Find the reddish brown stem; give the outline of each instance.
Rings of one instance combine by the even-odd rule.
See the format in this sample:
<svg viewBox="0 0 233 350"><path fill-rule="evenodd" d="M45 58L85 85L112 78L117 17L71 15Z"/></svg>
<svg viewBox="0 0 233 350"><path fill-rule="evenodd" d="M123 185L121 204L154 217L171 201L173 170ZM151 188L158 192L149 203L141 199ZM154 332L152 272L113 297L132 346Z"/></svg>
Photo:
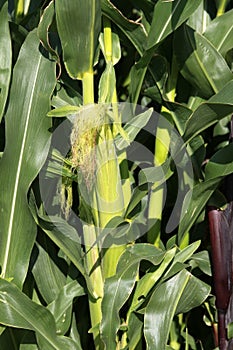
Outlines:
<svg viewBox="0 0 233 350"><path fill-rule="evenodd" d="M213 273L214 289L216 297L216 305L218 312L218 343L220 350L227 350L228 338L227 340L226 321L226 314L229 303L231 292L231 287L229 281L231 279L229 267L229 262L231 262L231 251L229 248L231 244L230 237L227 227L224 226L222 218L223 212L220 211L213 207L209 207L208 214L210 232L210 236L212 251L212 261Z"/></svg>
<svg viewBox="0 0 233 350"><path fill-rule="evenodd" d="M219 349L222 350L227 350L228 342L227 337L227 333L225 323L225 312L219 311L218 314L218 333Z"/></svg>

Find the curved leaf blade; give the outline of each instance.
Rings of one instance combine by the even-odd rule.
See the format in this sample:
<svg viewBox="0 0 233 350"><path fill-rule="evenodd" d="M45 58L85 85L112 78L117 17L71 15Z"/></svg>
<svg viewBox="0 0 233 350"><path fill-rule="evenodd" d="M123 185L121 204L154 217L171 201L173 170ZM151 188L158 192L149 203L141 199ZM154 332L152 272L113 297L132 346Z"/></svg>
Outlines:
<svg viewBox="0 0 233 350"><path fill-rule="evenodd" d="M233 148L233 144L230 144L217 152L209 161L206 166L206 176L205 181L199 183L193 188L192 195L192 200L180 224L179 229L179 238L181 238L183 234L189 230L203 210L206 204L216 189L220 182L222 178L233 173L233 164L232 160ZM187 192L187 197L189 194Z"/></svg>
<svg viewBox="0 0 233 350"><path fill-rule="evenodd" d="M226 62L221 55L209 41L202 35L196 32L188 26L184 24L177 32L175 38L175 50L178 64L185 79L196 88L201 97L208 98L220 91L233 77L233 75Z"/></svg>
<svg viewBox="0 0 233 350"><path fill-rule="evenodd" d="M209 295L211 288L206 284L185 270L183 270L161 285L156 288L145 310L145 315L144 332L148 350L160 349L165 350L173 317L174 315L182 312L186 312L195 307L199 306Z"/></svg>
<svg viewBox="0 0 233 350"><path fill-rule="evenodd" d="M51 303L57 296L62 288L65 284L65 276L59 268L58 264L56 264L50 256L49 252L49 248L45 239L45 249L37 243L38 255L35 263L32 269L32 272L38 288L43 298L47 303Z"/></svg>
<svg viewBox="0 0 233 350"><path fill-rule="evenodd" d="M183 313L185 313L196 307L197 307L203 303L209 295L211 291L211 287L190 273L186 271L185 271L187 275L191 276L190 277L177 306L176 310L176 314ZM194 292L197 291L199 292Z"/></svg>
<svg viewBox="0 0 233 350"><path fill-rule="evenodd" d="M187 121L185 126L185 130L183 138L187 143L189 142L196 136L209 127L233 112L233 103L232 99L233 89L233 81L231 81L225 85L221 91L212 97L206 102L201 104L191 115Z"/></svg>
<svg viewBox="0 0 233 350"><path fill-rule="evenodd" d="M43 216L38 213L38 214L33 213L34 218L35 220L41 228L54 243L63 251L76 267L81 273L81 274L85 275L85 270L83 264L83 254L81 246L81 241L79 241L79 237L75 229L71 226L64 220L58 217L52 217L53 222L47 217Z"/></svg>
<svg viewBox="0 0 233 350"><path fill-rule="evenodd" d="M156 349L165 350L172 321L176 311L177 306L184 290L189 280L189 276L185 270L182 271L166 282L156 288L146 308L145 312L144 329L144 333L147 345L147 350L152 350Z"/></svg>
<svg viewBox="0 0 233 350"><path fill-rule="evenodd" d="M146 49L141 54L141 58L136 65L132 67L131 72L131 78L132 82L130 88L131 102L136 103L137 102L142 85L148 66L151 74L154 77L153 69L149 65L150 62L154 54L156 48L165 38L179 27L195 10L199 5L201 1L200 0L193 2L192 0L190 1L183 0L165 1L159 0L155 6L154 11L152 23L150 29L146 43Z"/></svg>
<svg viewBox="0 0 233 350"><path fill-rule="evenodd" d="M47 308L53 315L55 319L58 334L65 334L68 330L70 326L71 320L71 316L73 299L77 297L85 295L86 293L83 287L75 280L66 284L60 291L57 297L53 302L49 304Z"/></svg>
<svg viewBox="0 0 233 350"><path fill-rule="evenodd" d="M56 79L55 74L55 63L48 60L41 53L39 47L39 40L34 30L28 36L24 43L20 52L18 60L15 66L10 94L9 106L6 115L6 145L4 153L0 163L0 181L1 185L0 198L1 228L0 226L0 263L2 267L2 277L13 277L15 285L22 286L24 280L26 275L31 251L35 239L36 231L36 225L32 217L27 204L27 194L29 186L37 175L47 157L50 122L46 116L50 106L50 97L55 86Z"/></svg>
<svg viewBox="0 0 233 350"><path fill-rule="evenodd" d="M106 347L108 350L117 348L115 343L116 335L120 325L120 320L119 313L120 309L124 304L130 295L136 282L139 266L141 260L147 260L151 262L155 265L158 265L162 260L165 253L160 251L152 245L146 244L137 244L126 249L119 260L117 268L116 275L105 280L104 295L102 302L102 313L106 316L102 319L101 328L101 335Z"/></svg>
<svg viewBox="0 0 233 350"><path fill-rule="evenodd" d="M50 350L75 350L76 348L75 343L71 339L61 336L57 336L56 333L55 321L51 313L44 307L33 302L16 287L11 283L7 282L6 280L0 279L0 306L1 310L0 317L0 323L9 326L20 328L29 329L35 331L40 339L40 343L43 344L43 348Z"/></svg>
<svg viewBox="0 0 233 350"><path fill-rule="evenodd" d="M201 0L191 1L193 0L181 0L167 1L159 0L155 6L154 9L153 19L148 37L147 49L150 49L159 43L186 21L191 14L197 9L201 2Z"/></svg>

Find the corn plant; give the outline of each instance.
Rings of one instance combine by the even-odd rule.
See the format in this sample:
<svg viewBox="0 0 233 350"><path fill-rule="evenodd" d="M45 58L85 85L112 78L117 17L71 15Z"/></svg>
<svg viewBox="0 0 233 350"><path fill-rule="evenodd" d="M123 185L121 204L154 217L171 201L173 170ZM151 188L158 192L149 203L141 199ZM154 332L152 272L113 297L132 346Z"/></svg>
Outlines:
<svg viewBox="0 0 233 350"><path fill-rule="evenodd" d="M0 0L0 207L0 349L38 350L91 349L102 350L229 349L232 343L232 276L232 194L231 175L233 171L231 126L233 82L232 63L233 35L233 3L229 0L154 0L115 1L103 0L50 0L46 1L20 0L10 1ZM225 223L225 235L214 222L216 216Z"/></svg>

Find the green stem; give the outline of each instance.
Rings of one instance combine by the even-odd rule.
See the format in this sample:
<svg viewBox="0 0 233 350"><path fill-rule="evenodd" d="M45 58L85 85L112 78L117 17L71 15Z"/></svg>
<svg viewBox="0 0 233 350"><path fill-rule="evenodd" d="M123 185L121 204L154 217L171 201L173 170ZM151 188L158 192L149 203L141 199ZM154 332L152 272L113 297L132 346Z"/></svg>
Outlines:
<svg viewBox="0 0 233 350"><path fill-rule="evenodd" d="M148 209L148 223L149 229L147 235L147 239L148 243L154 244L155 246L159 248L160 246L160 240L161 224L163 204L164 191L163 187L159 186L156 182L152 188L150 194L149 204Z"/></svg>
<svg viewBox="0 0 233 350"><path fill-rule="evenodd" d="M15 17L17 24L23 16L24 14L24 0L18 0L18 2L16 2L15 11Z"/></svg>
<svg viewBox="0 0 233 350"><path fill-rule="evenodd" d="M82 84L83 88L83 104L85 105L94 103L94 77L93 72L85 72L83 76Z"/></svg>
<svg viewBox="0 0 233 350"><path fill-rule="evenodd" d="M113 151L113 147L111 140L118 132L116 123L120 123L120 116L118 111L116 86L114 87L114 91L110 101L104 101L112 103L112 107L114 116L114 120L112 128L106 127L104 136L102 134L102 140L107 140L106 153L104 157L107 161L103 164L102 173L99 179L98 186L99 193L106 202L111 204L119 195L119 199L117 205L119 204L119 212L112 213L108 213L108 207L100 213L100 219L101 227L105 227L112 218L117 215L123 215L124 197L122 190L119 186L118 183L120 179L119 166L119 159L108 160L109 156ZM112 245L111 247L103 249L102 265L103 271L104 279L114 275L116 272L116 268L119 258L119 257L124 250L126 246L118 246ZM106 64L113 64L112 49L112 36L111 21L105 16L103 17L104 37L104 47ZM108 181L111 177L111 182L109 185ZM106 182L102 182L104 178Z"/></svg>
<svg viewBox="0 0 233 350"><path fill-rule="evenodd" d="M93 291L95 295L95 299L89 294L89 305L93 336L94 337L95 347L96 350L103 350L103 344L100 338L99 325L102 319L102 315L101 306L103 294L103 281L102 274L100 257L99 248L94 245L96 238L96 231L94 225L84 225L83 229L84 235L84 240L87 252L85 262L87 271L89 275L90 281Z"/></svg>
<svg viewBox="0 0 233 350"><path fill-rule="evenodd" d="M98 246L95 245L96 240L97 236L95 226L89 225L84 225L83 232L84 230L84 242L87 252L85 262L86 260L86 267L90 278L90 282L95 295L96 295L96 300L89 294L89 305L92 328L93 336L96 350L103 350L103 344L100 338L99 326L102 319L102 315L101 306L103 294L103 282L101 264L101 257ZM85 72L83 76L82 84L83 88L83 105L94 104L94 78L93 71L89 72ZM98 215L96 212L97 216L94 220L98 221Z"/></svg>
<svg viewBox="0 0 233 350"><path fill-rule="evenodd" d="M217 17L218 17L224 14L229 0L221 0L218 7L217 13Z"/></svg>
<svg viewBox="0 0 233 350"><path fill-rule="evenodd" d="M112 37L111 22L108 18L104 16L103 18L104 32L104 41L105 53L105 57L107 62L112 62Z"/></svg>
<svg viewBox="0 0 233 350"><path fill-rule="evenodd" d="M154 245L159 248L160 246L160 238L161 224L162 214L164 195L164 188L158 183L154 183L151 190L150 195L148 209L148 220L149 228L147 236L148 242ZM156 133L155 149L154 156L154 166L160 166L166 161L168 154L170 141L170 137L169 132L166 128L162 126L158 126Z"/></svg>

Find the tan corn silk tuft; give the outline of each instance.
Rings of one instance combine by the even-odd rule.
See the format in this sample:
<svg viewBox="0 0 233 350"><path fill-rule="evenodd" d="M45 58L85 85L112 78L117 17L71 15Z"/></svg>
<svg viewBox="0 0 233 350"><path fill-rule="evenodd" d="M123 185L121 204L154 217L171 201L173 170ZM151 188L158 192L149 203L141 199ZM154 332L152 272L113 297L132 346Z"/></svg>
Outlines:
<svg viewBox="0 0 233 350"><path fill-rule="evenodd" d="M88 190L90 190L93 184L96 168L96 147L98 135L100 130L104 123L106 110L106 107L102 105L90 105L92 106L87 106L78 113L77 114L73 127L70 139L71 141L71 160L73 168L80 170L87 186Z"/></svg>

